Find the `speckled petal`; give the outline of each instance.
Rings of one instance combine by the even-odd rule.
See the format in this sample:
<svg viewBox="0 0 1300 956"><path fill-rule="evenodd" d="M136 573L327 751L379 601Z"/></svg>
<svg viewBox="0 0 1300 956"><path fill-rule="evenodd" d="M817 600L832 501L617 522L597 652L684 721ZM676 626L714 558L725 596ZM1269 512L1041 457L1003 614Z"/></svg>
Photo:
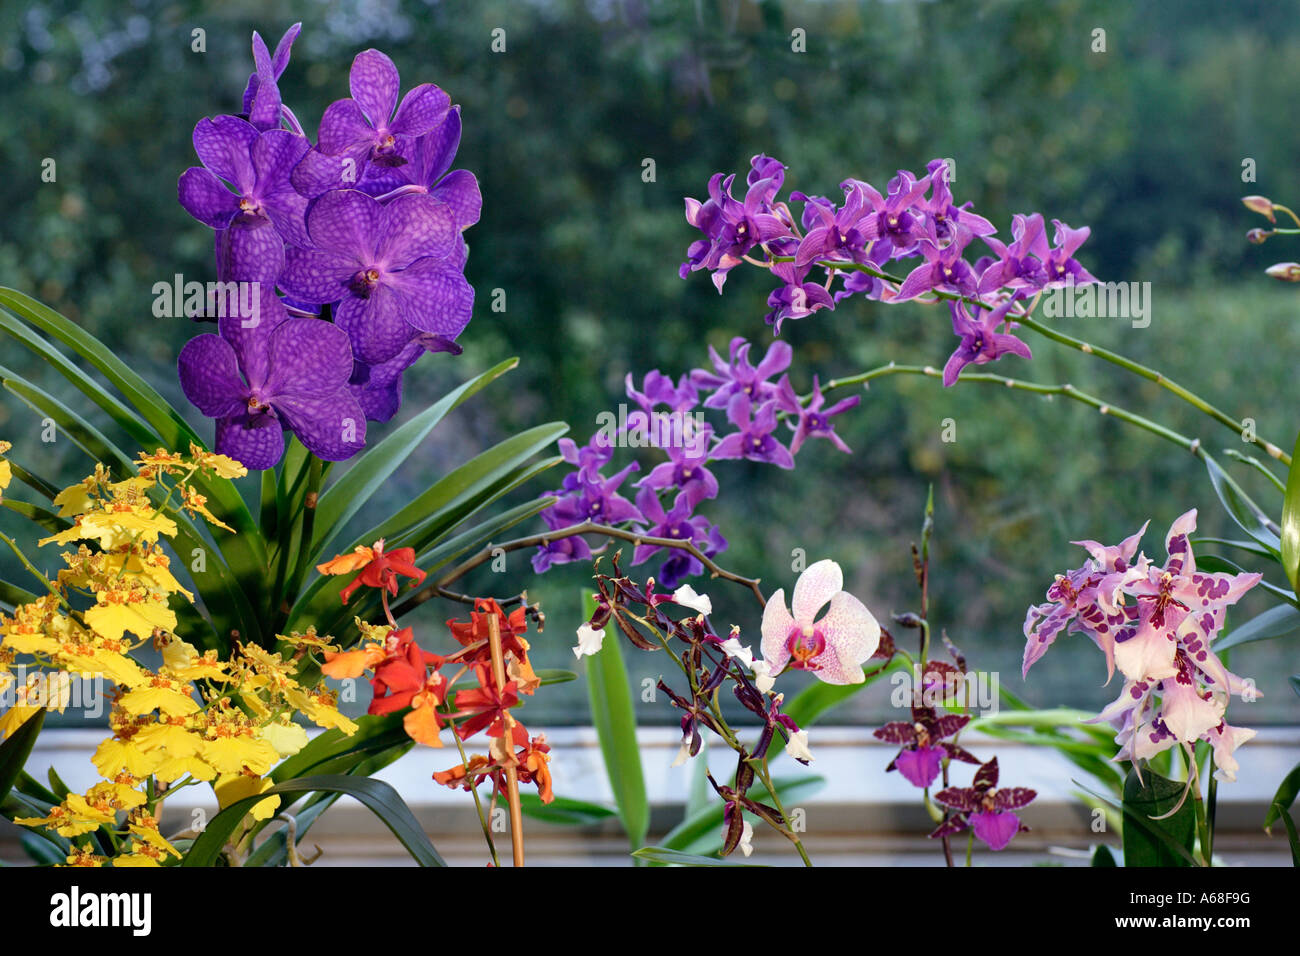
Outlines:
<svg viewBox="0 0 1300 956"><path fill-rule="evenodd" d="M450 106L450 99L444 91L432 84L422 84L410 90L403 99L389 129L396 134L414 137L422 136L437 128L447 117Z"/></svg>
<svg viewBox="0 0 1300 956"><path fill-rule="evenodd" d="M374 265L377 241L381 233L384 209L376 200L354 189L342 189L328 192L318 198L311 207L307 217L308 232L313 243L321 249L341 255L353 256L363 265Z"/></svg>
<svg viewBox="0 0 1300 956"><path fill-rule="evenodd" d="M188 213L201 222L214 228L223 229L229 225L231 219L239 210L239 199L226 188L214 174L202 167L191 167L182 174L178 182L178 200Z"/></svg>
<svg viewBox="0 0 1300 956"><path fill-rule="evenodd" d="M350 72L350 91L353 99L360 107L375 127L386 126L395 108L400 87L400 77L396 67L388 56L372 48L359 53L354 59Z"/></svg>
<svg viewBox="0 0 1300 956"><path fill-rule="evenodd" d="M182 389L187 398L206 416L216 418L237 414L243 410L247 390L239 372L234 349L218 335L207 333L191 339L182 349L178 359L178 373Z"/></svg>
<svg viewBox="0 0 1300 956"><path fill-rule="evenodd" d="M439 334L453 339L461 333L470 321L473 309L474 291L462 273L446 260L429 258L417 261L408 268L387 277L385 282L399 295L404 317L409 325L421 331Z"/></svg>
<svg viewBox="0 0 1300 956"><path fill-rule="evenodd" d="M466 170L455 170L449 174L430 191L432 196L448 204L454 212L457 224L462 229L477 223L481 215L482 198L478 182L474 174Z"/></svg>
<svg viewBox="0 0 1300 956"><path fill-rule="evenodd" d="M792 614L795 621L802 625L812 624L820 610L838 593L843 590L843 576L840 566L831 559L823 559L804 569L795 586L792 599Z"/></svg>
<svg viewBox="0 0 1300 956"><path fill-rule="evenodd" d="M205 118L199 121L193 132L192 142L200 160L206 168L241 192L247 192L253 188L255 181L254 171L249 152L258 135L257 130L247 122L236 117L223 115L213 119Z"/></svg>
<svg viewBox="0 0 1300 956"><path fill-rule="evenodd" d="M779 589L769 598L764 610L761 628L762 640L761 644L763 658L768 664L770 673L775 675L784 669L790 657L790 653L787 644L790 631L794 625L794 620L787 608L783 589Z"/></svg>
<svg viewBox="0 0 1300 956"><path fill-rule="evenodd" d="M430 187L448 172L455 158L461 140L462 126L459 107L453 107L448 112L443 122L419 140L415 161L417 168L412 175L413 181Z"/></svg>
<svg viewBox="0 0 1300 956"><path fill-rule="evenodd" d="M237 216L230 227L218 233L222 247L218 253L218 260L221 265L220 281L256 281L274 286L284 266L285 258L284 241L269 219Z"/></svg>
<svg viewBox="0 0 1300 956"><path fill-rule="evenodd" d="M216 431L215 452L232 457L250 470L265 470L274 466L283 455L285 443L280 423L273 419L258 427L248 429L239 420L224 418L217 421Z"/></svg>
<svg viewBox="0 0 1300 956"><path fill-rule="evenodd" d="M365 446L366 422L364 411L347 388L343 386L330 396L309 399L293 397L279 399L275 406L293 432L307 449L322 460L331 461L347 460Z"/></svg>
<svg viewBox="0 0 1300 956"><path fill-rule="evenodd" d="M827 651L813 661L822 668L814 673L825 682L833 684L854 684L864 681L862 665L875 651L879 644L880 632L879 624L864 604L851 594L841 591L831 598L829 611L817 625L827 642Z"/></svg>
<svg viewBox="0 0 1300 956"><path fill-rule="evenodd" d="M221 336L234 350L241 370L250 385L259 386L265 382L268 374L268 343L271 333L288 318L282 301L275 295L273 286L264 283L259 286L256 313L251 309L245 310L244 303L249 292L241 287L238 308L233 314L218 319L218 329Z"/></svg>
<svg viewBox="0 0 1300 956"><path fill-rule="evenodd" d="M268 358L270 370L266 385L269 400L277 405L284 396L306 399L319 399L332 395L345 385L353 370L353 358L347 333L337 326L319 319L293 318L279 325L268 338Z"/></svg>
<svg viewBox="0 0 1300 956"><path fill-rule="evenodd" d="M378 244L377 257L387 270L403 269L416 260L428 257L443 258L452 250L458 231L457 215L451 206L429 195L417 193L397 198L384 207L379 229L382 238Z"/></svg>
<svg viewBox="0 0 1300 956"><path fill-rule="evenodd" d="M349 284L361 266L355 257L314 249L301 249L290 247L285 251L285 265L279 280L280 287L290 297L298 301L319 304L335 302L351 295Z"/></svg>
<svg viewBox="0 0 1300 956"><path fill-rule="evenodd" d="M372 144L377 133L356 102L349 99L337 100L326 108L320 123L317 145L319 152L329 157L349 152L355 145L362 143Z"/></svg>
<svg viewBox="0 0 1300 956"><path fill-rule="evenodd" d="M379 365L393 358L409 343L415 331L404 319L400 300L393 290L380 284L367 299L350 297L342 302L335 316L335 322L349 334L355 359L369 365Z"/></svg>

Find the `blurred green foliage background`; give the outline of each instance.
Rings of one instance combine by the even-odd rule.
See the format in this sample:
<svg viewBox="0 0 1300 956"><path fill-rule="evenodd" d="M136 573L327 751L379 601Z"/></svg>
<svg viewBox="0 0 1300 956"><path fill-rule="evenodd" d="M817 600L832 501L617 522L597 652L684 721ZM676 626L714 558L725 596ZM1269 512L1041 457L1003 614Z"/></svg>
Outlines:
<svg viewBox="0 0 1300 956"><path fill-rule="evenodd" d="M484 218L468 235L478 301L461 358L429 357L407 379L407 413L507 355L520 354L523 367L444 423L390 493L399 500L513 430L562 418L584 442L602 411L618 408L625 374L682 373L737 334L766 343L764 277L735 271L722 298L702 273L681 281L676 269L694 235L682 217L682 196L702 196L713 171L742 171L759 151L788 164L787 187L831 195L848 175L876 182L940 156L956 160L955 194L1007 231L1011 213L1034 211L1094 230L1080 257L1099 278L1152 282L1151 326L1139 330L1120 319L1058 319L1061 328L1125 353L1187 383L1288 450L1298 424L1288 396L1300 347L1293 289L1262 277L1264 265L1298 256L1295 249L1247 246L1244 231L1264 223L1239 205L1246 192L1296 200L1300 128L1292 121L1300 29L1294 5L1251 0L1025 0L854 2L619 0L345 0L341 2L108 0L0 4L0 282L37 295L109 342L179 405L174 358L193 328L151 316L154 282L212 278L211 234L175 203L175 178L195 161L189 135L199 117L236 111L251 64L251 30L274 42L295 19L305 23L281 92L311 133L327 103L347 95L347 67L357 51L376 45L398 62L405 86L436 81L462 106L465 132L458 163L480 177ZM718 466L725 494L702 508L732 540L726 566L788 589L793 548L841 562L850 588L883 618L915 606L908 552L929 483L937 499L932 618L971 659L1033 703L1094 707L1110 698L1100 657L1081 636L1064 640L1022 684L1020 621L1057 572L1080 562L1071 538L1119 539L1152 517L1146 552L1160 560L1166 525L1188 507L1200 507L1205 532L1230 530L1200 465L1187 453L1081 406L969 384L945 391L933 379L881 380L837 427L857 454L847 458L822 441L806 447L793 474L737 462ZM946 309L858 302L787 325L797 389L889 361L941 365L953 346ZM1008 358L995 371L1045 382L1068 382L1202 438L1211 449L1246 445L1155 386L1036 339L1033 363ZM537 643L541 666L566 666L587 569L570 567L535 580L521 551L502 576L483 571L465 588L503 596L524 587L544 602L551 626ZM1233 722L1295 721L1296 707L1284 678L1295 671L1295 638L1240 650L1233 669L1258 678L1265 697ZM31 461L74 481L88 466L67 443L40 446L38 421L12 397L2 400L0 430ZM758 611L738 587L710 582L719 624L735 622L757 643ZM531 722L582 720L582 692L552 687ZM888 709L885 688L874 688L841 713L866 720ZM1234 464L1238 478L1276 514L1281 500L1260 477ZM637 678L659 675L660 659L632 657ZM667 705L641 703L642 720L671 721ZM461 609L429 605L424 621L433 624ZM27 359L5 346L4 361L28 375ZM43 159L56 160L57 182L41 182ZM191 51L194 29L206 31L206 53ZM495 28L505 29L506 52L490 50ZM805 30L806 53L791 49L794 30ZM1243 183L1244 160L1252 159L1259 181ZM490 309L495 289L504 290L505 312ZM654 159L654 182L643 181L643 160ZM1238 620L1268 605L1252 598ZM950 417L958 440L941 440Z"/></svg>

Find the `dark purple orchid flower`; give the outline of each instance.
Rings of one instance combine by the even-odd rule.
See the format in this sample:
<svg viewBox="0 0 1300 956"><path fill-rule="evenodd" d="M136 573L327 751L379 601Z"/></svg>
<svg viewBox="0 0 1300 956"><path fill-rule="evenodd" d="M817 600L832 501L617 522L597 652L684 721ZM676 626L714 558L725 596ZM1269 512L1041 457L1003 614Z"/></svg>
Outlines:
<svg viewBox="0 0 1300 956"><path fill-rule="evenodd" d="M340 302L334 319L350 336L356 359L370 366L385 363L402 351L419 331L453 342L470 320L474 291L460 271L458 248L459 232L450 206L425 195L402 196L386 206L356 190L335 190L317 198L307 215L307 227L314 249L289 249L279 283L286 294L296 299L319 304Z"/></svg>
<svg viewBox="0 0 1300 956"><path fill-rule="evenodd" d="M711 345L707 350L715 372L698 369L691 372L691 381L701 389L716 390L704 403L705 408L727 408L734 396L744 394L757 402L773 396L777 387L767 379L789 368L794 350L786 342L774 341L757 366L750 364L748 357L751 346L744 338L737 336L730 341L729 360L724 362Z"/></svg>
<svg viewBox="0 0 1300 956"><path fill-rule="evenodd" d="M1012 229L1013 243L1008 246L990 236L983 237L984 242L993 250L998 258L981 271L978 291L982 295L1001 289L1041 288L1046 280L1042 262L1034 254L1036 249L1046 250L1043 234L1043 220L1041 214L1035 213L1028 216L1018 214L1013 217Z"/></svg>
<svg viewBox="0 0 1300 956"><path fill-rule="evenodd" d="M869 184L856 180L846 181L859 187L875 213L864 216L857 228L867 240L874 240L870 258L872 262L879 264L894 258L901 258L914 254L918 240L924 237L923 225L924 213L917 205L930 185L930 175L917 180L908 171L900 170L887 186L887 198Z"/></svg>
<svg viewBox="0 0 1300 956"><path fill-rule="evenodd" d="M555 565L589 560L594 556L589 544L580 536L574 535L548 542L538 547L531 560L534 571L540 575ZM541 515L543 520L552 531L560 530L575 523L565 516L555 512L555 507L542 510Z"/></svg>
<svg viewBox="0 0 1300 956"><path fill-rule="evenodd" d="M687 579L698 577L705 572L705 567L695 556L686 551L673 551L671 556L660 565L657 581L667 590L674 591ZM704 544L699 537L695 539L695 544L705 556L711 558L728 548L728 542L715 525L710 525L700 516L694 516L692 522L702 522L706 530L703 536Z"/></svg>
<svg viewBox="0 0 1300 956"><path fill-rule="evenodd" d="M291 431L314 456L327 461L345 460L365 445L365 414L347 386L354 365L346 334L336 326L317 319L289 318L273 293L264 290L256 316L232 315L218 320L219 334L200 334L183 348L178 361L179 381L188 399L206 416L217 420L215 450L242 462L249 470L264 470L273 467L284 454L284 429Z"/></svg>
<svg viewBox="0 0 1300 956"><path fill-rule="evenodd" d="M666 538L694 542L702 551L709 543L709 522L702 516L692 516L693 507L686 492L681 492L677 495L671 508L665 512L656 490L643 484L638 493L636 499L637 506L650 526L645 532L647 537ZM662 550L662 546L643 543L635 547L632 564L640 564Z"/></svg>
<svg viewBox="0 0 1300 956"><path fill-rule="evenodd" d="M821 309L834 309L834 298L823 284L805 281L809 267L798 268L793 262L778 262L773 264L770 272L784 283L769 295L767 302L771 310L765 317L766 323L773 326L774 334L780 335L782 322L786 319L801 319Z"/></svg>
<svg viewBox="0 0 1300 956"><path fill-rule="evenodd" d="M934 795L935 801L959 812L957 817L939 829L945 833L962 832L969 823L976 836L994 851L1003 850L1017 833L1029 831L1014 811L1026 806L1036 798L1036 792L1028 788L997 788L999 774L997 761L996 756L978 768L971 788L945 788ZM939 830L931 836L944 835Z"/></svg>
<svg viewBox="0 0 1300 956"><path fill-rule="evenodd" d="M688 248L688 258L679 271L683 279L692 271L704 269L712 270L715 287L721 292L728 272L742 261L742 257L758 244L789 234L788 226L771 210L770 204L780 183L772 177L751 182L743 202L732 197L730 190L735 177L717 173L709 181L710 198L703 203L691 198L685 200L687 221L706 235L706 239L696 241Z"/></svg>
<svg viewBox="0 0 1300 956"><path fill-rule="evenodd" d="M707 466L709 459L708 445L713 431L706 425L694 447L671 445L663 449L670 460L658 465L638 483L641 487L660 490L676 486L686 496L691 510L698 506L700 501L717 497L719 487L716 478Z"/></svg>
<svg viewBox="0 0 1300 956"><path fill-rule="evenodd" d="M887 723L873 732L877 739L898 745L902 748L886 769L887 772L896 770L913 785L923 789L928 787L938 778L944 758L979 764L978 759L959 746L945 740L961 730L972 718L953 714L938 717L932 707L913 706L911 723L899 721Z"/></svg>
<svg viewBox="0 0 1300 956"><path fill-rule="evenodd" d="M789 381L789 377L785 374L780 381L776 400L779 408L796 418L791 424L795 432L791 443L790 452L795 455L809 437L820 437L828 439L842 452L851 453L850 449L834 431L830 418L857 406L861 400L861 396L853 396L841 400L828 408L824 408L825 397L821 390L818 378L814 376L814 387L811 400L807 406L803 406Z"/></svg>
<svg viewBox="0 0 1300 956"><path fill-rule="evenodd" d="M746 458L750 460L769 463L785 469L792 469L795 461L789 450L773 436L777 423L777 403L775 399L766 401L753 413L753 403L748 394L740 393L735 395L728 407L728 419L739 430L723 438L712 451L712 457L719 460Z"/></svg>
<svg viewBox="0 0 1300 956"><path fill-rule="evenodd" d="M943 383L946 388L955 384L963 368L970 364L981 365L991 362L1008 353L1031 359L1032 353L1028 345L1008 332L999 332L998 328L1006 321L1008 328L1015 328L1014 323L1007 319L1008 312L1020 294L1016 294L978 320L971 317L963 301L950 302L953 330L962 340L944 367Z"/></svg>
<svg viewBox="0 0 1300 956"><path fill-rule="evenodd" d="M300 33L302 25L300 21L291 26L281 38L273 54L268 52L265 42L257 32L253 33L252 41L255 66L255 71L249 78L242 100L243 112L254 127L261 131L280 128L282 114L297 132L302 133L300 125L287 106L282 104L277 82L284 73L289 61L293 42Z"/></svg>
<svg viewBox="0 0 1300 956"><path fill-rule="evenodd" d="M576 473L566 477L564 484L567 491L577 490L580 481L593 482L601 480L599 472L613 458L613 447L603 432L596 432L586 446L579 447L572 439L561 438L558 443L563 460L579 469Z"/></svg>
<svg viewBox="0 0 1300 956"><path fill-rule="evenodd" d="M952 237L956 228L962 228L972 235L982 237L996 233L996 229L990 221L968 210L972 203L966 203L961 206L955 206L949 183L950 174L945 159L936 159L927 164L933 189L929 200L919 205L926 213L939 241L946 241Z"/></svg>
<svg viewBox="0 0 1300 956"><path fill-rule="evenodd" d="M960 226L953 230L951 239L946 246L940 247L936 233L931 225L927 236L918 243L918 249L926 261L911 272L902 283L892 301L906 301L936 290L967 296L975 296L978 288L978 278L972 267L962 256L962 252L973 236Z"/></svg>
<svg viewBox="0 0 1300 956"><path fill-rule="evenodd" d="M368 194L381 198L390 198L410 192L423 192L452 206L460 230L479 222L482 204L482 197L476 177L467 170L448 171L456 156L461 136L460 110L457 106L450 109L441 124L421 137L410 141L399 154L407 161L399 166L370 165L366 176L357 187Z"/></svg>
<svg viewBox="0 0 1300 956"><path fill-rule="evenodd" d="M444 121L451 107L448 95L433 84L423 84L410 90L398 105L401 78L391 59L378 50L369 49L355 56L350 73L351 98L336 101L327 108L321 120L317 145L294 170L293 183L302 193L312 197L341 186L356 186L371 163L381 166L399 166L407 163L404 151L409 142L434 130Z"/></svg>
<svg viewBox="0 0 1300 956"><path fill-rule="evenodd" d="M593 473L589 478L581 471L576 473L576 481L565 480L566 490L552 494L563 494L568 491L550 510L565 521L561 527L588 521L610 524L646 520L637 507L618 493L618 489L630 474L639 469L639 464L634 461L608 479Z"/></svg>
<svg viewBox="0 0 1300 956"><path fill-rule="evenodd" d="M178 200L193 217L217 230L218 256L222 281L258 281L274 285L285 263L284 242L305 246L309 242L304 221L307 202L289 183L290 172L310 147L305 138L285 130L274 129L259 133L250 123L231 115L200 120L193 133L193 145L204 167L187 168L178 181Z"/></svg>
<svg viewBox="0 0 1300 956"><path fill-rule="evenodd" d="M867 195L863 188L865 184L850 179L842 184L845 194L843 206L833 212L819 203L810 205L821 221L807 231L800 243L794 261L795 267L806 267L818 259L845 260L864 264L868 261L865 250L869 240L874 239L870 228L865 230L860 227L865 218L874 226L875 216L866 213Z"/></svg>
<svg viewBox="0 0 1300 956"><path fill-rule="evenodd" d="M1090 226L1074 229L1058 220L1052 220L1055 230L1054 247L1048 249L1045 232L1040 233L1034 247L1034 253L1042 261L1048 287L1064 284L1084 285L1098 281L1072 256L1090 235Z"/></svg>

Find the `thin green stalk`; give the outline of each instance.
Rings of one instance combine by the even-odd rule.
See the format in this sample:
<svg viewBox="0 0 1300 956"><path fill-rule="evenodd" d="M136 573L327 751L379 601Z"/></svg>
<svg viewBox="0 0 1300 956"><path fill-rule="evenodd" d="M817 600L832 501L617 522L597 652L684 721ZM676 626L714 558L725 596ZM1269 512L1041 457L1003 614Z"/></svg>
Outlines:
<svg viewBox="0 0 1300 956"><path fill-rule="evenodd" d="M310 457L306 490L300 526L298 555L295 568L282 597L281 613L287 614L288 610L301 587L314 552L314 526L323 474L323 462L314 455Z"/></svg>
<svg viewBox="0 0 1300 956"><path fill-rule="evenodd" d="M986 373L962 374L958 382L978 382L1001 385L1008 388L1044 395L1059 395L1093 407L1101 413L1138 427L1180 446L1201 458L1203 454L1199 438L1193 439L1139 415L1135 414L1078 389L1068 383L1053 385L1035 383ZM823 391L855 384L865 384L877 378L902 374L942 378L942 371L930 366L900 365L892 363L855 375L833 380L823 387Z"/></svg>
<svg viewBox="0 0 1300 956"><path fill-rule="evenodd" d="M1028 315L1017 315L1012 318L1022 326L1061 344L1115 365L1159 385L1244 438L1248 435L1240 420L1236 420L1195 393L1157 371L1109 350L1095 346L1044 325ZM827 260L816 262L819 267L863 272L889 282L901 284L902 279L871 266ZM1250 440L1271 457L1289 466L1291 457L1279 447L1255 435L1250 435ZM941 299L960 301L986 309L987 304L968 296L933 289L933 294ZM773 257L773 261L791 261L792 257Z"/></svg>

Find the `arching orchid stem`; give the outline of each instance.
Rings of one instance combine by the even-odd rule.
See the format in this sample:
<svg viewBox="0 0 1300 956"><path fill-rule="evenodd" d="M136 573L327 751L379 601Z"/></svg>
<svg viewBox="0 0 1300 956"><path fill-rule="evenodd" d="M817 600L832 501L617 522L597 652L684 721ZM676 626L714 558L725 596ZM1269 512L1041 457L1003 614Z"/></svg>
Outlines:
<svg viewBox="0 0 1300 956"><path fill-rule="evenodd" d="M579 535L594 534L614 539L685 551L700 561L713 578L721 578L744 586L753 593L760 607L765 607L766 600L760 588L760 579L747 578L724 569L706 555L692 542L678 539L648 536L634 531L592 522L585 522L567 527L488 546L437 579L423 586L404 599L393 611L395 617L401 617L431 598L438 596L439 591L500 553L541 546L551 542Z"/></svg>
<svg viewBox="0 0 1300 956"><path fill-rule="evenodd" d="M1060 344L1115 365L1157 384L1208 416L1261 448L1271 457L1289 466L1291 462L1290 456L1278 446L1244 429L1242 420L1235 419L1195 393L1159 372L1116 353L1065 334L1042 324L1026 313L1016 313L1015 319L1020 325ZM843 269L863 272L899 286L903 279L869 265L831 260L818 260L815 265L829 269ZM974 297L938 290L932 290L938 298L959 301L981 308L988 308L987 304ZM774 261L793 261L793 257L773 257Z"/></svg>

